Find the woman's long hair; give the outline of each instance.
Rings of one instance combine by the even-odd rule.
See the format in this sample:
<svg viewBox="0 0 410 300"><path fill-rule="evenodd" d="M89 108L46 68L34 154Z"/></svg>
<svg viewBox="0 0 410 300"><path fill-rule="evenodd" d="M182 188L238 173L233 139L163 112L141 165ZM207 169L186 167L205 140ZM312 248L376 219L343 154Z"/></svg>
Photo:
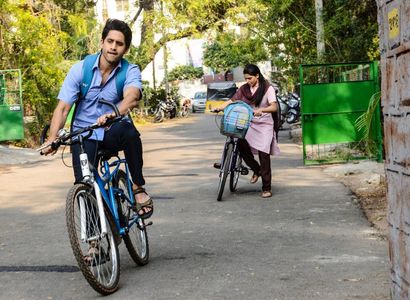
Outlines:
<svg viewBox="0 0 410 300"><path fill-rule="evenodd" d="M254 103L256 107L259 107L265 93L266 85L266 80L260 71L260 70L256 65L252 64L248 64L244 67L243 74L247 74L253 76L259 75L258 80L258 84L259 86L256 92L256 96L255 101Z"/></svg>

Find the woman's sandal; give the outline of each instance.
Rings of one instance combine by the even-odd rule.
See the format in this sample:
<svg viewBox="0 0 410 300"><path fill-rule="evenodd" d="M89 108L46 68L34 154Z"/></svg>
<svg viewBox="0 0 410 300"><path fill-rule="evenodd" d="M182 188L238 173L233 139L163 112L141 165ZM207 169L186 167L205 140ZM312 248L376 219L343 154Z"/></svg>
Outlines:
<svg viewBox="0 0 410 300"><path fill-rule="evenodd" d="M250 180L250 183L253 184L257 182L260 176L256 173L253 173L253 174Z"/></svg>
<svg viewBox="0 0 410 300"><path fill-rule="evenodd" d="M151 197L149 197L149 199L142 203L138 203L135 199L136 203L136 211L140 217L140 218L145 219L147 219L151 217L153 213L154 209L153 205L153 201ZM149 196L147 192L146 192L144 188L139 188L133 191L133 193L134 195L142 193L144 193L148 196ZM147 208L150 210L148 211L147 211L143 208ZM139 212L143 211L142 212L142 213Z"/></svg>
<svg viewBox="0 0 410 300"><path fill-rule="evenodd" d="M270 191L263 191L261 195L262 198L267 198L272 197L272 192Z"/></svg>

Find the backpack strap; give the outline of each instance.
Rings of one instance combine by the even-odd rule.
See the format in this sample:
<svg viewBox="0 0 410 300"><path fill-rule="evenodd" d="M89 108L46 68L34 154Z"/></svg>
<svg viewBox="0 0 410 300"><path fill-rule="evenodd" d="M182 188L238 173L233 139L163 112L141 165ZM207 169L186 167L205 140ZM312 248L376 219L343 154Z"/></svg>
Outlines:
<svg viewBox="0 0 410 300"><path fill-rule="evenodd" d="M97 58L99 53L86 56L84 60L82 72L83 72L83 76L80 88L81 98L85 97L89 89L91 82L93 78L93 74L92 70ZM116 84L117 94L120 100L124 99L123 98L123 89L125 84L126 76L129 64L128 61L123 58L121 60L121 67L115 75L115 80Z"/></svg>
<svg viewBox="0 0 410 300"><path fill-rule="evenodd" d="M116 76L115 74L115 78L116 84L117 94L120 100L124 99L123 98L123 91L125 83L126 77L127 72L129 64L128 61L122 58L121 61L121 68L118 70Z"/></svg>
<svg viewBox="0 0 410 300"><path fill-rule="evenodd" d="M92 71L99 54L100 53L95 54L87 55L84 59L82 70L82 79L80 85L80 95L71 108L69 114L67 118L67 122L71 123L71 126L73 120L76 113L76 108L78 107L78 103L84 98L87 93L89 89L94 75ZM127 60L123 59L121 61L121 68L117 72L115 76L117 94L120 100L124 99L123 98L123 89L125 84L126 76L129 64Z"/></svg>
<svg viewBox="0 0 410 300"><path fill-rule="evenodd" d="M82 79L80 85L80 94L77 100L75 101L70 110L67 117L66 124L70 124L70 131L72 131L73 127L73 123L74 117L77 111L78 103L84 98L88 91L93 77L93 74L92 69L95 63L98 56L98 53L90 55L87 55L84 60L82 70Z"/></svg>
<svg viewBox="0 0 410 300"><path fill-rule="evenodd" d="M85 97L88 91L91 84L91 82L93 78L93 74L92 70L97 58L99 54L100 53L95 53L97 54L87 55L84 60L82 70L82 79L80 87L80 95L79 100L80 100Z"/></svg>

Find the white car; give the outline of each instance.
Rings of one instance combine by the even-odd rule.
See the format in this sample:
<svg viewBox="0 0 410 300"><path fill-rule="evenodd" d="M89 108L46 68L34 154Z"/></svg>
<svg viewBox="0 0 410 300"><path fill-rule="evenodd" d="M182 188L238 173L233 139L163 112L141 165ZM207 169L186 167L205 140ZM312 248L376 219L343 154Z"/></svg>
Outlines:
<svg viewBox="0 0 410 300"><path fill-rule="evenodd" d="M205 109L207 94L206 92L196 92L193 99L192 104L192 112L204 112L205 110Z"/></svg>

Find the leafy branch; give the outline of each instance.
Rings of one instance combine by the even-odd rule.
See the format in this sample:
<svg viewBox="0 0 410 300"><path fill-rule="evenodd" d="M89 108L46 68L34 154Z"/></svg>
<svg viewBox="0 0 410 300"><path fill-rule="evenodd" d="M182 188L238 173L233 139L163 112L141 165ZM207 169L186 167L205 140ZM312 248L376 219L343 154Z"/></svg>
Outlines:
<svg viewBox="0 0 410 300"><path fill-rule="evenodd" d="M376 92L378 93L373 94L369 102L368 108L366 112L365 112L356 119L355 125L356 129L363 134L360 141L364 143L365 147L365 151L369 154L375 154L377 148L372 138L373 124L374 115L376 110L380 103L381 96L381 92Z"/></svg>

